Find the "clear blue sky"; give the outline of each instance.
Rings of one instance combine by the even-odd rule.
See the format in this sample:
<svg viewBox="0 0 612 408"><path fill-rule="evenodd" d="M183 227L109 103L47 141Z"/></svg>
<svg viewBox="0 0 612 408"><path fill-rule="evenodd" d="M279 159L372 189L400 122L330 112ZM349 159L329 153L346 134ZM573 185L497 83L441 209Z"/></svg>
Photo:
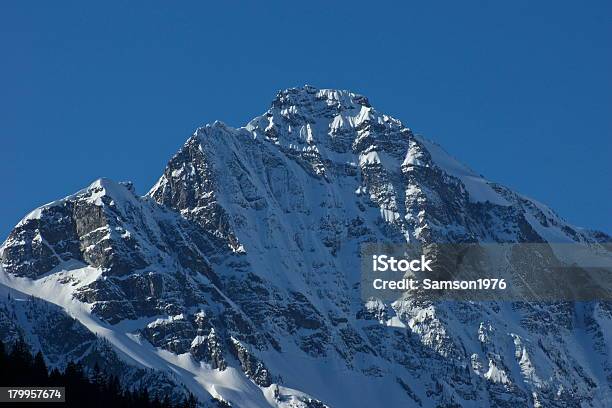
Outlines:
<svg viewBox="0 0 612 408"><path fill-rule="evenodd" d="M348 89L367 95L375 107L402 120L406 125L443 145L448 151L480 173L547 204L572 223L612 232L611 158L612 154L612 1L477 1L359 2L318 1L296 2L169 2L4 2L0 8L0 242L24 214L37 206L76 191L100 176L134 181L139 192L146 192L161 174L167 161L197 126L219 119L238 127L266 109L278 89L303 85Z"/></svg>

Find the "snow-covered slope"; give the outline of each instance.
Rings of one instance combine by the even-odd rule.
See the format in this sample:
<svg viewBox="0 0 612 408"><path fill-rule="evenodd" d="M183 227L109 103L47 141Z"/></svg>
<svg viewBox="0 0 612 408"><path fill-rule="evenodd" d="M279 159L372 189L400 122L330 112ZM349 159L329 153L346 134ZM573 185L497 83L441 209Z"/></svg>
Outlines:
<svg viewBox="0 0 612 408"><path fill-rule="evenodd" d="M389 304L374 300L364 303L359 292L359 245L369 242L578 242L588 244L611 241L608 235L571 226L545 206L479 176L429 140L414 134L399 121L375 110L365 97L345 91L321 90L308 86L279 92L268 111L239 129L217 122L198 129L170 161L160 179L145 197L136 197L131 186L102 179L74 195L39 208L20 221L1 248L3 285L54 303L110 344L124 363L165 373L197 394L204 403L218 399L238 407L293 406L313 407L468 406L606 406L610 400L612 373L610 330L612 310L608 303L449 302L439 304L411 298Z"/></svg>

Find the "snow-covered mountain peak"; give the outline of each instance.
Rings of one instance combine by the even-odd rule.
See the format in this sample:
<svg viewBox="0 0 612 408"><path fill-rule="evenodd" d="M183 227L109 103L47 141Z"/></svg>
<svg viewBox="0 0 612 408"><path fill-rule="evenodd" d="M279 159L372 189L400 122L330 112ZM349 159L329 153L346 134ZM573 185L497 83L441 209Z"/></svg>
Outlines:
<svg viewBox="0 0 612 408"><path fill-rule="evenodd" d="M222 235L235 250L241 246L240 230L252 228L248 223L232 221L245 216L238 214L247 205L263 206L280 205L287 212L285 199L294 202L305 194L297 181L304 175L292 169L296 165L309 176L343 187L332 192L331 202L358 202L368 196L368 203L359 203L358 208L372 206L378 209L383 220L399 228L403 237L448 240L538 241L545 239L577 241L590 240L543 206L483 177L448 154L439 145L413 133L398 120L376 110L363 95L347 91L304 86L280 91L266 112L252 120L245 127L233 128L219 121L199 128L170 162L164 174L148 194L160 203L175 208L207 225L211 223L210 214L204 210L213 208L220 224L214 223L215 234ZM279 200L279 193L269 198L270 192L278 191L279 181L293 196ZM481 211L491 212L492 225L481 225ZM498 217L512 221L512 228L496 225ZM336 204L319 203L324 206Z"/></svg>
<svg viewBox="0 0 612 408"><path fill-rule="evenodd" d="M128 181L120 182L116 182L108 178L99 178L93 182L87 187L86 192L90 193L92 198L100 198L105 196L117 202L128 202L135 201L137 198L132 182Z"/></svg>
<svg viewBox="0 0 612 408"><path fill-rule="evenodd" d="M458 406L606 406L597 401L611 391L609 384L610 307L604 303L575 307L570 303L544 305L460 302L439 304L408 299L388 304L378 299L365 302L360 298L360 247L367 243L514 242L609 242L611 237L570 226L547 207L484 178L445 152L439 145L413 133L399 121L378 111L362 96L347 91L327 90L307 86L281 91L266 112L237 129L218 121L198 129L169 161L161 177L144 198L134 195L132 184L100 179L73 195L35 210L14 229L0 251L0 277L6 285L53 302L72 312L73 305L79 305L78 319L104 338L130 362L164 371L207 401L212 397L242 407L253 407Z"/></svg>
<svg viewBox="0 0 612 408"><path fill-rule="evenodd" d="M378 135L389 132L409 134L409 130L404 128L400 121L382 113L373 108L366 97L349 91L329 89L319 89L309 86L298 88L292 88L279 92L268 111L252 120L246 127L256 137L261 137L297 150L316 146L324 157L324 150L330 150L339 153L346 153L352 148L359 150L359 139Z"/></svg>
<svg viewBox="0 0 612 408"><path fill-rule="evenodd" d="M38 219L46 212L56 207L62 207L69 201L81 199L99 206L103 206L108 203L120 203L134 201L136 198L132 182L116 182L107 178L99 178L85 188L63 198L50 202L39 207L27 214L15 227L19 227Z"/></svg>
<svg viewBox="0 0 612 408"><path fill-rule="evenodd" d="M351 110L358 109L362 107L371 107L368 99L364 96L346 90L326 89L318 89L309 85L302 86L304 87L291 88L279 91L272 103L272 107L274 107L282 109L301 106L315 108L319 105L333 106L340 110Z"/></svg>

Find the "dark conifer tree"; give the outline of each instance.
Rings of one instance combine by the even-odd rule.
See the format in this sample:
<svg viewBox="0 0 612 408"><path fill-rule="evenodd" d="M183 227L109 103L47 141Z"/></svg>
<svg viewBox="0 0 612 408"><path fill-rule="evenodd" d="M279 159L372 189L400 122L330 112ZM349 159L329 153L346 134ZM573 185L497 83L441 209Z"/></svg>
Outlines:
<svg viewBox="0 0 612 408"><path fill-rule="evenodd" d="M14 344L8 357L8 366L11 367L10 374L7 379L7 385L19 385L27 383L31 376L31 371L33 362L33 358L27 345L23 338L19 338Z"/></svg>
<svg viewBox="0 0 612 408"><path fill-rule="evenodd" d="M8 358L4 344L0 341L0 384L7 384L9 371L10 367L8 365Z"/></svg>
<svg viewBox="0 0 612 408"><path fill-rule="evenodd" d="M197 400L195 396L191 393L189 393L189 395L185 400L183 404L183 408L197 408Z"/></svg>
<svg viewBox="0 0 612 408"><path fill-rule="evenodd" d="M33 361L32 370L32 376L33 384L37 386L42 386L47 385L48 381L48 369L43 356L39 350L35 356Z"/></svg>

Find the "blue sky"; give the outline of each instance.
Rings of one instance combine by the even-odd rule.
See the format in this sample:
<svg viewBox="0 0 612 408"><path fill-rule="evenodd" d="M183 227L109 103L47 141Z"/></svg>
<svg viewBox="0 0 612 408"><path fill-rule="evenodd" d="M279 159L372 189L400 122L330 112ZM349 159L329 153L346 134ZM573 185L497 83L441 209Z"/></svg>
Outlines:
<svg viewBox="0 0 612 408"><path fill-rule="evenodd" d="M218 119L237 127L266 110L278 89L303 85L348 89L367 95L375 107L402 120L408 126L443 145L445 149L483 175L551 206L571 223L612 232L612 185L610 181L612 149L612 3L608 1L570 2L563 1L371 2L310 1L306 2L167 2L5 2L0 12L0 192L0 242L25 213L44 203L68 195L102 176L118 180L134 180L138 192L145 193L161 174L167 161L196 127Z"/></svg>

